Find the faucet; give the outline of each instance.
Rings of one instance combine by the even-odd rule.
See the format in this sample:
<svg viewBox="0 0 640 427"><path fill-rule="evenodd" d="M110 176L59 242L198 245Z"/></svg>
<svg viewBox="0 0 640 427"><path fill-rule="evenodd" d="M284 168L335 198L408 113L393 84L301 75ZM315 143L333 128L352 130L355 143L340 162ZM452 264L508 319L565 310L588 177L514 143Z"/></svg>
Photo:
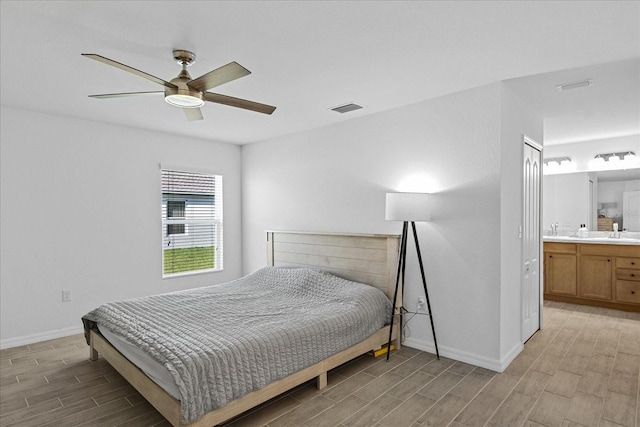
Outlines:
<svg viewBox="0 0 640 427"><path fill-rule="evenodd" d="M554 236L557 236L558 234L558 223L557 221L551 224L552 235Z"/></svg>

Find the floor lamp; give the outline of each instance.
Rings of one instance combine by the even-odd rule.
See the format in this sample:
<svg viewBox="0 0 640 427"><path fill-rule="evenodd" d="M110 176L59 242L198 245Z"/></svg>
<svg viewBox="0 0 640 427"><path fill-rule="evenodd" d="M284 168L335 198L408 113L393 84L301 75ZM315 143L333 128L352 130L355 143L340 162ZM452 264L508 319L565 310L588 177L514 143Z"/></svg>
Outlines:
<svg viewBox="0 0 640 427"><path fill-rule="evenodd" d="M426 301L429 316L432 330L437 358L439 359L439 354L436 336L421 254L415 224L416 221L430 221L429 198L429 194L425 193L386 193L386 205L385 220L403 221L403 228L401 240L397 274L392 308L390 329L387 350L387 361L389 360L396 306L399 292L402 301L403 296L405 272L408 231L408 224L411 223ZM400 310L399 328L402 328L402 318L404 309L401 305Z"/></svg>

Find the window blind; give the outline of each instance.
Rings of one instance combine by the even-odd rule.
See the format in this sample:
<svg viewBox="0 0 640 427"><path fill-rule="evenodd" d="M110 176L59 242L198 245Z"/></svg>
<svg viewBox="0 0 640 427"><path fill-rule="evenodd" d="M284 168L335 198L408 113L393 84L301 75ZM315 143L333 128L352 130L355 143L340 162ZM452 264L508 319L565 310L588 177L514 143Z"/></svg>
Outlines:
<svg viewBox="0 0 640 427"><path fill-rule="evenodd" d="M223 263L222 176L184 171L168 170L163 169L161 174L162 188L162 216L163 276L211 270L222 270Z"/></svg>

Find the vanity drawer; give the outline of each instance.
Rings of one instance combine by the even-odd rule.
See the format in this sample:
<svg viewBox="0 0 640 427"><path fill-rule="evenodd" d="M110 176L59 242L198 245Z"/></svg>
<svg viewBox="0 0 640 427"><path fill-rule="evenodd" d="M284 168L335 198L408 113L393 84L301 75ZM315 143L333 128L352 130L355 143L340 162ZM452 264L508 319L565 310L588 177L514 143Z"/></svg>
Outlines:
<svg viewBox="0 0 640 427"><path fill-rule="evenodd" d="M640 258L635 258L617 257L616 260L616 267L619 268L636 269L640 269Z"/></svg>
<svg viewBox="0 0 640 427"><path fill-rule="evenodd" d="M616 280L616 300L620 302L640 304L640 282L632 281Z"/></svg>
<svg viewBox="0 0 640 427"><path fill-rule="evenodd" d="M617 268L616 271L616 278L617 280L640 281L640 271L638 270L626 269Z"/></svg>
<svg viewBox="0 0 640 427"><path fill-rule="evenodd" d="M573 254L577 253L577 245L572 243L544 242L544 252L564 253Z"/></svg>

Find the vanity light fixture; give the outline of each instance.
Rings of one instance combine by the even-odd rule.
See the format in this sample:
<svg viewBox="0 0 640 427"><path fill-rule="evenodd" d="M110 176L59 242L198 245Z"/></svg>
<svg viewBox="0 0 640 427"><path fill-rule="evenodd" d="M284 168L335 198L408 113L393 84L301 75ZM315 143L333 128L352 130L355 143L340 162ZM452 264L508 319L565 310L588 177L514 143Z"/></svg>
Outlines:
<svg viewBox="0 0 640 427"><path fill-rule="evenodd" d="M635 152L629 151L625 151L627 152L605 153L601 154L597 154L593 159L603 159L603 161L607 162L628 161L632 161L636 159Z"/></svg>
<svg viewBox="0 0 640 427"><path fill-rule="evenodd" d="M566 172L570 172L574 171L576 165L575 164L570 157L565 156L563 157L547 158L543 160L543 173L546 175Z"/></svg>
<svg viewBox="0 0 640 427"><path fill-rule="evenodd" d="M613 170L618 169L633 168L638 166L638 158L633 151L623 151L625 152L606 153L596 154L590 163L590 166L596 170L612 169Z"/></svg>
<svg viewBox="0 0 640 427"><path fill-rule="evenodd" d="M565 157L545 158L543 161L544 165L547 166L555 166L566 165L570 164L572 160L571 159L570 157L564 156Z"/></svg>
<svg viewBox="0 0 640 427"><path fill-rule="evenodd" d="M584 87L592 86L594 83L593 84L593 79L588 79L584 80L570 83L557 85L556 87L558 91L563 91Z"/></svg>

